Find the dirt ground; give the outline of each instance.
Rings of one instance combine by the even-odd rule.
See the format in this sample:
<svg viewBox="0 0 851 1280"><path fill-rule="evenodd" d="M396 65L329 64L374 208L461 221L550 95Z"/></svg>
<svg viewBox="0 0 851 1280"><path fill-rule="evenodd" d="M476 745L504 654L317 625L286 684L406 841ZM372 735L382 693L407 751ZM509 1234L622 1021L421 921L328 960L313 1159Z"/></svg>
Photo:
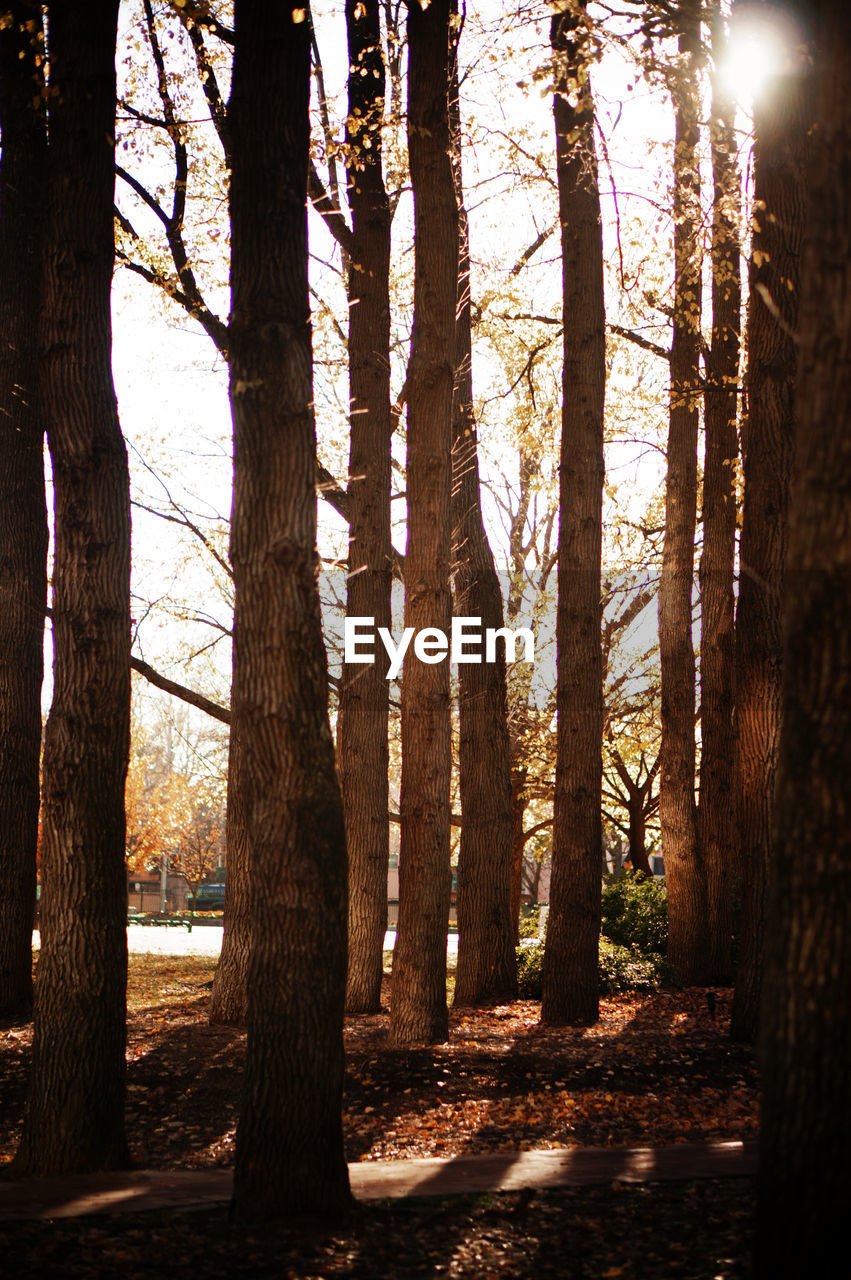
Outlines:
<svg viewBox="0 0 851 1280"><path fill-rule="evenodd" d="M753 1136L757 1121L757 1078L752 1053L728 1039L730 991L718 989L713 1018L705 993L675 991L603 1000L601 1021L594 1028L550 1030L538 1026L539 1004L529 1001L453 1016L446 1045L405 1051L387 1048L387 1014L346 1020L345 1130L348 1160L450 1155L511 1149L650 1144ZM190 1275L203 1264L204 1275L377 1276L409 1275L571 1277L731 1277L745 1276L753 1190L748 1180L728 1180L503 1194L448 1201L409 1201L361 1207L339 1228L279 1231L247 1238L228 1224L224 1213L163 1214L0 1227L0 1273L4 1257L31 1275ZM132 956L130 961L127 1126L133 1161L146 1168L200 1168L232 1164L245 1033L206 1024L214 960L200 957ZM1 1031L0 1090L5 1103L0 1159L10 1159L20 1134L32 1031L19 1025ZM170 1251L167 1274L159 1242Z"/></svg>

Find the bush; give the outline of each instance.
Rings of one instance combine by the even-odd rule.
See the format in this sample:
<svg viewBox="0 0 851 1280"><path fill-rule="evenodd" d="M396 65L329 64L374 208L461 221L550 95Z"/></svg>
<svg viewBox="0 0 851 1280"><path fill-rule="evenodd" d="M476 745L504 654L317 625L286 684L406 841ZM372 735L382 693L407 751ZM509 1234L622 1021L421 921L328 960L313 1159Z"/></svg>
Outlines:
<svg viewBox="0 0 851 1280"><path fill-rule="evenodd" d="M602 934L607 940L647 956L664 956L667 949L667 905L664 885L653 879L627 872L604 885L602 896Z"/></svg>
<svg viewBox="0 0 851 1280"><path fill-rule="evenodd" d="M518 993L523 999L540 999L542 992L542 973L544 950L544 941L536 936L522 939L517 949L518 971Z"/></svg>
<svg viewBox="0 0 851 1280"><path fill-rule="evenodd" d="M616 944L601 937L599 957L599 970L600 994L609 995L631 991L652 991L673 981L673 971L666 961L658 955L642 955L636 950ZM542 992L542 974L544 951L544 942L536 937L521 940L517 950L518 966L518 992L521 998L540 999Z"/></svg>
<svg viewBox="0 0 851 1280"><path fill-rule="evenodd" d="M519 924L519 935L520 939L537 938L540 930L541 904L534 903L522 908Z"/></svg>
<svg viewBox="0 0 851 1280"><path fill-rule="evenodd" d="M637 950L616 944L601 937L599 958L600 994L611 995L622 993L658 990L663 985L670 985L673 980L673 971L666 960L655 954L642 954Z"/></svg>

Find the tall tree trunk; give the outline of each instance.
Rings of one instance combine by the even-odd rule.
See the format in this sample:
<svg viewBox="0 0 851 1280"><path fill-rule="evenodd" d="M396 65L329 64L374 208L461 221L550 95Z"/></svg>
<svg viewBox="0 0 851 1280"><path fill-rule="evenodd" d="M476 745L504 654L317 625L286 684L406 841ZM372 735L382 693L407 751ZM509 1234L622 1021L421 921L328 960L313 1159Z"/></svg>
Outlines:
<svg viewBox="0 0 851 1280"><path fill-rule="evenodd" d="M707 978L707 947L705 878L698 844L695 796L695 665L692 632L692 599L697 492L697 457L701 274L699 235L701 217L698 154L700 109L699 74L700 25L698 0L680 0L680 62L673 72L672 93L675 113L674 212L675 297L670 365L671 375L664 548L659 597L659 630L661 677L661 711L660 828L668 891L669 957L683 983L692 984Z"/></svg>
<svg viewBox="0 0 851 1280"><path fill-rule="evenodd" d="M505 653L501 645L495 662L459 663L459 781L462 815L457 884L458 951L453 1005L463 1006L511 998L517 993L517 965L511 909L512 803ZM475 618L482 629L504 627L501 590L482 517L476 426L473 401L469 224L464 203L461 155L461 129L456 39L452 64L449 112L459 219L459 256L454 398L452 424L452 494L451 498L454 611L457 616Z"/></svg>
<svg viewBox="0 0 851 1280"><path fill-rule="evenodd" d="M458 251L458 217L450 155L448 110L450 0L433 0L427 9L409 0L408 142L415 211L415 262L414 317L408 378L407 510L408 538L405 571L405 625L416 629L437 628L448 636L452 624L449 580L451 435ZM446 1038L448 1027L445 975L450 887L450 797L451 763L449 661L423 662L410 649L405 661L402 691L402 749L399 920L394 960L390 1034L392 1043L438 1042Z"/></svg>
<svg viewBox="0 0 851 1280"><path fill-rule="evenodd" d="M342 1133L343 1021L346 968L346 857L343 815L327 711L327 672L317 588L315 461L306 210L309 133L310 34L304 11L269 0L237 0L230 119L233 138L230 392L234 427L234 494L231 541L235 583L233 731L240 736L240 775L249 847L252 935L248 977L248 1042L235 1163L234 1211L239 1219L276 1219L305 1212L334 1213L350 1202Z"/></svg>
<svg viewBox="0 0 851 1280"><path fill-rule="evenodd" d="M810 142L810 102L807 78L799 74L779 78L766 88L757 105L755 118L754 213L748 316L747 408L742 427L744 499L736 628L736 803L742 882L741 952L731 1019L732 1037L750 1042L756 1040L761 997L763 939L771 849L771 821L781 724L782 649L781 604L787 538L788 500L795 427L795 399L800 263L807 194L805 168Z"/></svg>
<svg viewBox="0 0 851 1280"><path fill-rule="evenodd" d="M732 922L731 891L736 849L736 828L733 805L733 698L734 694L733 593L736 522L735 462L737 457L737 417L741 306L739 223L740 183L734 128L735 105L716 69L710 125L713 183L712 264L712 339L707 365L707 387L704 399L705 457L703 488L703 549L700 567L702 618L701 643L701 756L698 834L707 882L710 981L726 986L732 978L731 940ZM725 20L717 12L713 23L712 46L716 68L722 63L726 44Z"/></svg>
<svg viewBox="0 0 851 1280"><path fill-rule="evenodd" d="M847 216L851 201L851 99L851 14L844 3L825 1L797 8L817 21L815 127L809 132L805 181L808 197L801 279L798 415L783 612L784 664L781 738L774 815L774 858L767 929L761 1063L762 1099L755 1274L760 1280L781 1275L822 1276L842 1271L849 1192L851 1017L851 832L848 773L851 750L851 225ZM797 132L797 112L788 121L793 137Z"/></svg>
<svg viewBox="0 0 851 1280"><path fill-rule="evenodd" d="M511 892L510 907L514 944L516 948L520 938L519 929L522 898L523 872L525 852L524 824L528 801L525 789L527 778L527 772L525 768L514 766L511 771L512 799L512 846L511 869Z"/></svg>
<svg viewBox="0 0 851 1280"><path fill-rule="evenodd" d="M240 1026L245 1025L247 1013L247 977L251 946L251 901L249 875L249 850L246 826L244 793L241 778L241 741L238 734L231 730L229 742L226 822L226 875L224 929L221 952L214 976L210 1008L210 1023Z"/></svg>
<svg viewBox="0 0 851 1280"><path fill-rule="evenodd" d="M349 66L349 114L347 126L348 199L352 218L352 240L348 283L349 301L350 454L348 496L350 514L347 616L374 618L375 626L390 629L392 580L390 520L391 458L390 347L390 306L389 291L391 212L382 174L381 131L384 113L385 73L381 47L378 0L346 1ZM389 697L386 660L378 653L374 664L344 664L338 726L338 757L345 811L349 866L349 957L346 1005L349 1013L374 1013L380 1009L383 945L387 922L387 878L389 858L389 760L388 737Z"/></svg>
<svg viewBox="0 0 851 1280"><path fill-rule="evenodd" d="M130 517L127 461L112 384L110 294L113 261L113 185L115 113L115 47L118 0L94 0L84 8L67 0L48 5L50 57L50 132L42 402L52 460L55 501L53 598L54 696L45 736L41 931L42 945L35 991L33 1065L18 1166L27 1173L54 1174L120 1167L129 1162L124 1133L125 1064L126 904L124 789L128 759L130 707Z"/></svg>
<svg viewBox="0 0 851 1280"><path fill-rule="evenodd" d="M26 1016L32 1008L32 931L36 892L36 857L38 824L44 617L47 591L46 560L48 543L43 458L43 427L38 398L37 349L41 286L46 127L41 103L43 42L40 16L28 4L7 5L8 24L0 28L0 300L0 474L0 1018Z"/></svg>
<svg viewBox="0 0 851 1280"><path fill-rule="evenodd" d="M604 478L603 425L605 379L605 330L602 231L594 139L594 105L588 81L588 22L583 5L552 17L551 40L557 73L554 107L563 267L564 353L558 565L557 660L557 744L552 875L543 978L541 1021L552 1024L592 1024L598 1017L598 966L602 849L601 797L603 712L601 622L602 491Z"/></svg>

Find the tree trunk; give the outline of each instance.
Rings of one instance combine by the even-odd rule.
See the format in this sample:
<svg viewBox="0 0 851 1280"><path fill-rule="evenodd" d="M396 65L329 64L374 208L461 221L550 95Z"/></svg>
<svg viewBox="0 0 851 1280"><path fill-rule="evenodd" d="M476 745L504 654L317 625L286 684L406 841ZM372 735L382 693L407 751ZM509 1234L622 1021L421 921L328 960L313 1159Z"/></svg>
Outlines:
<svg viewBox="0 0 851 1280"><path fill-rule="evenodd" d="M629 856L633 870L648 876L653 875L646 846L646 826L645 811L646 795L643 788L637 788L634 792L630 792L628 809L629 827Z"/></svg>
<svg viewBox="0 0 851 1280"><path fill-rule="evenodd" d="M347 616L373 618L376 627L390 628L392 572L390 522L391 457L390 348L390 308L389 291L391 212L382 174L381 130L384 112L385 74L381 48L378 0L346 1L349 65L349 116L347 126L348 199L352 218L352 244L348 283L349 301L350 454L348 496L350 517ZM344 664L338 726L338 758L344 802L349 863L349 957L346 1005L349 1013L376 1013L380 1008L383 944L387 923L387 879L389 856L389 759L388 740L389 688L382 645L373 664Z"/></svg>
<svg viewBox="0 0 851 1280"><path fill-rule="evenodd" d="M454 1000L457 1007L510 999L517 994L517 965L511 909L512 805L505 654L501 645L495 662L459 663L459 782L462 816L457 885L458 948ZM461 155L461 130L456 40L453 60L449 108L459 219L459 257L454 399L452 425L452 534L454 611L457 616L475 618L482 630L504 626L501 590L482 518L476 426L473 399L469 229L464 203Z"/></svg>
<svg viewBox="0 0 851 1280"><path fill-rule="evenodd" d="M851 100L851 16L845 4L823 2L805 9L817 17L815 129L810 130L804 179L808 197L801 279L798 416L783 613L784 654L783 715L774 816L774 858L767 929L761 1065L762 1096L755 1276L760 1280L781 1275L824 1276L841 1272L846 1243L851 1115L848 1100L851 1053L851 832L848 775L851 748L851 240L848 211L851 200ZM798 135L797 110L787 119L793 139Z"/></svg>
<svg viewBox="0 0 851 1280"><path fill-rule="evenodd" d="M709 943L709 981L726 986L732 979L731 935L732 931L731 889L737 837L733 806L733 702L734 678L733 627L733 591L736 521L735 463L737 456L737 416L741 305L739 229L740 185L734 129L735 105L715 72L710 127L713 174L712 277L712 339L707 365L707 387L704 399L705 455L703 490L703 551L700 566L702 618L701 641L701 756L698 837L706 875ZM726 43L725 20L716 13L711 44L716 68L723 60Z"/></svg>
<svg viewBox="0 0 851 1280"><path fill-rule="evenodd" d="M346 967L346 855L343 817L327 711L327 671L317 589L315 462L306 211L309 134L310 34L304 11L265 0L237 0L230 119L233 138L230 392L234 427L234 496L231 543L235 585L233 727L240 740L240 775L249 849L252 938L248 977L248 1042L235 1163L234 1214L243 1221L342 1211L350 1200L342 1137L343 1019Z"/></svg>
<svg viewBox="0 0 851 1280"><path fill-rule="evenodd" d="M697 491L697 456L701 273L699 237L701 220L698 154L700 109L699 72L700 33L697 0L681 0L680 64L673 73L672 92L675 114L674 207L675 294L670 368L671 375L664 548L659 597L659 630L661 677L661 710L660 829L667 884L669 923L669 958L682 982L695 985L708 977L705 879L697 837L695 793L695 665L692 635L692 599Z"/></svg>
<svg viewBox="0 0 851 1280"><path fill-rule="evenodd" d="M771 821L781 722L782 645L781 604L787 536L788 500L795 427L796 339L806 195L805 163L810 145L810 100L804 77L797 73L768 86L756 109L754 168L754 214L748 316L747 410L743 423L744 504L740 551L739 591L736 618L736 798L742 882L741 950L731 1021L733 1038L752 1042L756 1040L761 997L763 937L771 850Z"/></svg>
<svg viewBox="0 0 851 1280"><path fill-rule="evenodd" d="M226 829L226 873L224 927L221 953L214 976L209 1016L212 1024L245 1026L247 1013L247 977L251 946L251 915L249 869L249 850L245 820L244 794L240 774L241 752L239 735L231 730L229 742Z"/></svg>
<svg viewBox="0 0 851 1280"><path fill-rule="evenodd" d="M118 0L95 0L84 9L66 0L48 5L51 66L50 133L42 402L52 461L55 502L53 597L54 696L45 736L41 930L42 946L35 991L33 1063L23 1136L16 1163L23 1172L45 1175L121 1167L129 1162L124 1135L126 970L127 966L124 787L129 749L130 691L130 520L127 460L112 386L110 292L113 263L113 188L115 97L115 46Z"/></svg>
<svg viewBox="0 0 851 1280"><path fill-rule="evenodd" d="M41 298L43 205L46 134L43 112L33 104L41 101L43 74L35 59L43 54L41 21L28 4L7 5L9 23L0 29L0 312L0 449L4 461L0 471L0 1018L27 1016L32 1009L32 931L36 892L36 856L38 827L44 618L47 592L46 561L48 543L43 458L43 427L38 398L38 324Z"/></svg>
<svg viewBox="0 0 851 1280"><path fill-rule="evenodd" d="M512 849L511 872L511 900L510 907L514 947L518 945L520 938L519 931L522 897L523 869L525 854L524 826L526 809L528 802L525 790L527 778L526 768L513 767L511 771L512 799Z"/></svg>
<svg viewBox="0 0 851 1280"><path fill-rule="evenodd" d="M602 849L601 797L603 712L601 626L601 576L605 338L602 232L594 139L594 105L588 82L588 27L583 5L575 12L562 12L552 19L551 40L557 73L554 107L563 267L564 349L558 565L557 660L557 746L551 891L543 975L542 1021L551 1024L589 1025L598 1018L598 966ZM577 103L568 90L579 85Z"/></svg>
<svg viewBox="0 0 851 1280"><path fill-rule="evenodd" d="M405 571L405 627L436 628L448 635L452 627L449 579L451 435L458 251L458 218L450 156L448 113L449 38L450 0L433 0L426 10L413 0L409 5L408 142L415 211L415 262L414 317L408 378L407 504L408 538ZM449 665L446 659L428 665L410 651L405 661L402 691L402 749L399 917L394 961L390 1040L397 1045L445 1040L448 1029L445 975L450 888L450 800L451 758Z"/></svg>

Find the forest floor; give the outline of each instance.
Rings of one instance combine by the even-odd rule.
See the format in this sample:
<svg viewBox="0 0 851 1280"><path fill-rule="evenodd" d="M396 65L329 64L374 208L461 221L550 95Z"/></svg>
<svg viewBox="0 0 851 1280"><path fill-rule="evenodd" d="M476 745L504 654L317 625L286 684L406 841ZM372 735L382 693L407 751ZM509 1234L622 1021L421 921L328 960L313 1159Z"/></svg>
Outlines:
<svg viewBox="0 0 851 1280"><path fill-rule="evenodd" d="M673 992L603 999L599 1024L590 1029L541 1029L538 1002L522 1001L484 1011L451 1014L449 1042L437 1047L401 1051L387 1047L388 1014L346 1020L345 1135L348 1161L590 1146L646 1145L745 1138L757 1132L757 1078L752 1053L728 1039L730 991L717 989L713 1019L703 991ZM223 1210L0 1225L0 1253L29 1274L146 1276L235 1275L302 1277L489 1276L731 1279L746 1275L754 1191L750 1179L729 1178L678 1183L626 1184L360 1205L350 1220L336 1228L281 1229L248 1237L229 1225ZM215 958L131 955L128 1000L128 1132L133 1160L139 1168L197 1169L232 1165L245 1033L206 1023ZM0 1160L9 1160L18 1142L32 1030L20 1025L0 1030L0 1093L5 1101Z"/></svg>

